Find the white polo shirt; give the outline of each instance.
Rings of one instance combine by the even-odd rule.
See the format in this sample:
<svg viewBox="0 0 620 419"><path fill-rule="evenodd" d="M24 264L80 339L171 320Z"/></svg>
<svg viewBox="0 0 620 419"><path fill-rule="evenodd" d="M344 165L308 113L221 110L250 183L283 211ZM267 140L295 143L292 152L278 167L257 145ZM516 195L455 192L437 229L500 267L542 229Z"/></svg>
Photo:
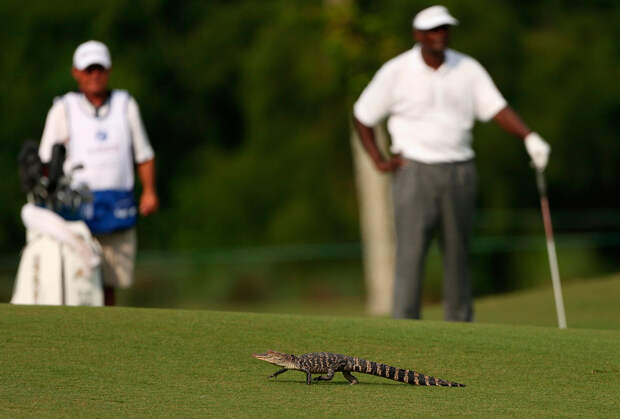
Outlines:
<svg viewBox="0 0 620 419"><path fill-rule="evenodd" d="M388 117L388 129L392 140L391 151L410 159L426 163L439 163L465 161L474 157L471 130L476 119L483 121L489 120L505 107L507 103L484 68L473 58L450 49L446 50L445 62L436 70L430 67L422 59L420 46L416 44L413 48L390 60L381 67L354 105L354 116L365 125L372 127Z"/></svg>

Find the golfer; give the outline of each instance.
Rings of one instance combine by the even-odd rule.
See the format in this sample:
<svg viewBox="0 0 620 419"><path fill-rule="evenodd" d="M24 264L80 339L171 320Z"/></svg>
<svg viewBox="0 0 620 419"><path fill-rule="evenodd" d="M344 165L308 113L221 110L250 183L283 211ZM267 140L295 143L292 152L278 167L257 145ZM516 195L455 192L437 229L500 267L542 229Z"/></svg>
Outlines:
<svg viewBox="0 0 620 419"><path fill-rule="evenodd" d="M103 248L102 272L103 276L105 305L115 305L115 287L126 288L132 284L137 241L135 228L138 210L134 197L134 162L142 185L139 209L140 215L149 215L158 209L158 199L155 183L154 153L144 128L137 103L125 90L109 90L108 83L111 67L110 51L102 42L88 41L78 46L73 57L72 77L76 80L79 91L68 93L56 99L48 113L39 149L40 159L45 162L50 161L53 145L58 142L65 144L67 152L65 167L69 169L81 164L84 168L74 173L74 184L86 184L93 192L93 204L84 213L84 220Z"/></svg>
<svg viewBox="0 0 620 419"><path fill-rule="evenodd" d="M477 175L471 133L475 120L487 121L492 119L509 133L525 140L525 147L537 169L544 170L551 148L538 134L529 129L509 106L484 68L473 58L448 48L451 27L459 23L444 6L433 6L419 12L413 20L413 33L416 43L413 48L390 60L381 67L354 105L354 124L366 151L379 171L393 173L392 181L397 245L393 313L396 318L420 318L420 311L425 259L434 231L439 228L444 270L444 297L445 319L452 321L473 321L471 273L468 259L477 185ZM391 155L385 158L377 147L373 127L386 118L391 139Z"/></svg>

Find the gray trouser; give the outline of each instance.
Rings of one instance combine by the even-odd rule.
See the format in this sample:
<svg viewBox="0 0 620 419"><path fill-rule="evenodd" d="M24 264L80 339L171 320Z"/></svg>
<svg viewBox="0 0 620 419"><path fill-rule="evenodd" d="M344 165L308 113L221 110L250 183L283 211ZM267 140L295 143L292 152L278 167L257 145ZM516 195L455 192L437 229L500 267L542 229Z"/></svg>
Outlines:
<svg viewBox="0 0 620 419"><path fill-rule="evenodd" d="M444 299L445 319L453 321L472 321L473 314L471 277L469 265L469 245L474 213L478 179L474 160L453 163L427 164L409 160L395 173L393 179L393 193L397 247L393 313L395 318L420 318L420 311L425 259L431 240L438 228L440 233L440 247L443 257L444 281L443 291Z"/></svg>

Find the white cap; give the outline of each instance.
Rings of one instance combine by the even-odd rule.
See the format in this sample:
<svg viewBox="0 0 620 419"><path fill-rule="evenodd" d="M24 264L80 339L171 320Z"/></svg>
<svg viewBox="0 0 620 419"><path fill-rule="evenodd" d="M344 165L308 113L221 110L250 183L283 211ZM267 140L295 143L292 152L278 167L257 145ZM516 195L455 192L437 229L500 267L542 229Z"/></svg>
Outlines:
<svg viewBox="0 0 620 419"><path fill-rule="evenodd" d="M412 24L413 28L419 30L429 30L444 25L458 25L458 20L450 15L446 7L438 5L435 6L432 6L422 10L414 18Z"/></svg>
<svg viewBox="0 0 620 419"><path fill-rule="evenodd" d="M85 70L89 65L98 64L109 70L111 66L111 60L109 51L106 45L98 41L91 40L83 43L77 47L73 56L73 66L79 70Z"/></svg>

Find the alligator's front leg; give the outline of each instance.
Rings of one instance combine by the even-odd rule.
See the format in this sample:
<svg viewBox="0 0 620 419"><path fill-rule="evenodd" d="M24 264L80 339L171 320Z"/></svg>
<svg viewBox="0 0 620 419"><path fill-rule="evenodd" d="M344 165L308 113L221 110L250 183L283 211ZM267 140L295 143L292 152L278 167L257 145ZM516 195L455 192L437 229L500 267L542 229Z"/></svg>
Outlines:
<svg viewBox="0 0 620 419"><path fill-rule="evenodd" d="M271 378L277 377L277 375L281 374L289 370L287 369L289 368L284 368L280 370L279 370L273 374L268 377Z"/></svg>

